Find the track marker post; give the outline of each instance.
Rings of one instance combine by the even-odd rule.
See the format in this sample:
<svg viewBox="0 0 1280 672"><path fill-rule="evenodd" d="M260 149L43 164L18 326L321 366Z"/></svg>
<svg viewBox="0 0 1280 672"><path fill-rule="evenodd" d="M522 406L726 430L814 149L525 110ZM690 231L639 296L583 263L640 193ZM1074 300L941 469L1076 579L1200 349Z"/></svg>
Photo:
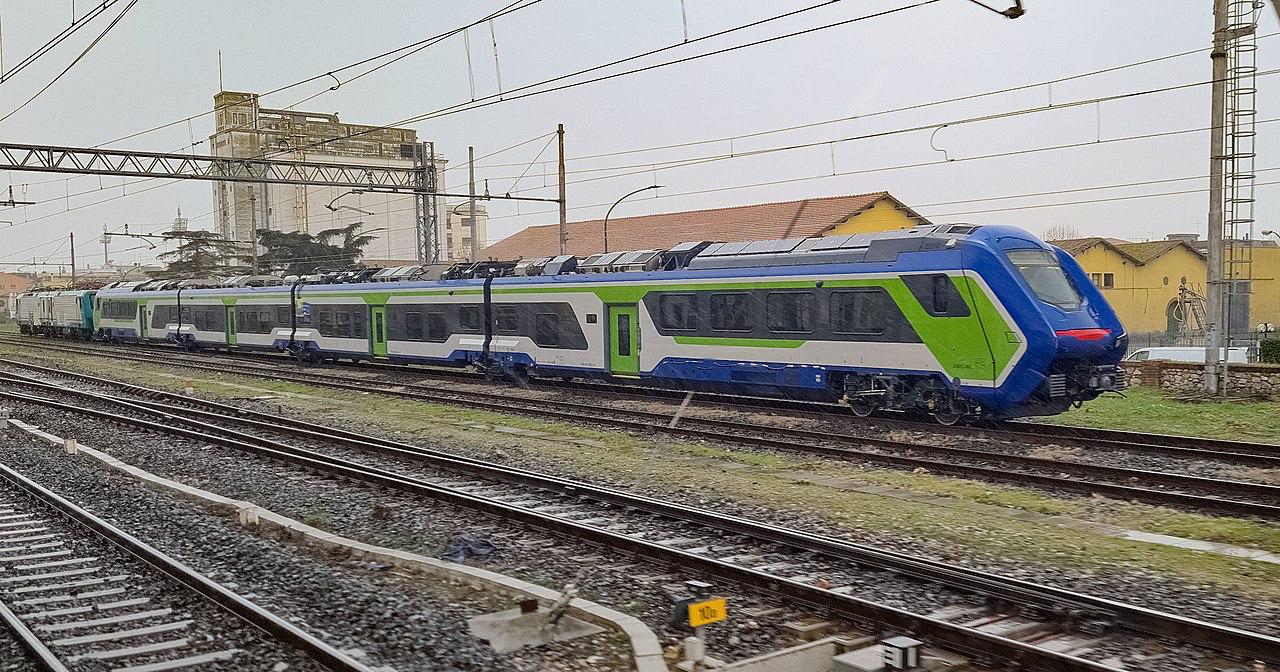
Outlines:
<svg viewBox="0 0 1280 672"><path fill-rule="evenodd" d="M681 621L693 629L693 634L682 641L684 657L684 661L679 667L683 670L695 671L704 669L704 665L707 661L707 644L705 634L705 626L727 619L726 599L722 597L714 597L711 592L713 585L696 579L684 582L689 594L676 602L673 615L679 615Z"/></svg>

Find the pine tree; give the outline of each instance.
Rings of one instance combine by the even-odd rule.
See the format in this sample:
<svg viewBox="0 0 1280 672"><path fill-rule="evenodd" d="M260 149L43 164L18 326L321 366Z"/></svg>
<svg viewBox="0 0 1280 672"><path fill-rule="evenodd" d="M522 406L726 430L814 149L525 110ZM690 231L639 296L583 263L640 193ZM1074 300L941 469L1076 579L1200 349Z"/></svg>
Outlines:
<svg viewBox="0 0 1280 672"><path fill-rule="evenodd" d="M171 231L164 234L166 241L181 241L176 249L160 254L159 258L166 262L166 268L162 271L151 273L151 277L167 279L208 278L232 274L243 270L239 265L227 261L234 258L234 244L213 232L196 230L198 231Z"/></svg>

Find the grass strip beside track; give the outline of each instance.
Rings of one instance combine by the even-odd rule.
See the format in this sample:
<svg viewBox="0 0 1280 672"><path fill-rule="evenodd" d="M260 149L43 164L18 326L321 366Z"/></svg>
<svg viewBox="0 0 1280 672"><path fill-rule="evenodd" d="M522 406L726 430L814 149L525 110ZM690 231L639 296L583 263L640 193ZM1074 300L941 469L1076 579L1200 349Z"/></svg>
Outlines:
<svg viewBox="0 0 1280 672"><path fill-rule="evenodd" d="M1280 567L992 516L983 505L1116 523L1146 522L1140 529L1277 550L1280 546L1280 531L1274 526L1248 521L1190 514L1108 500L1060 499L1025 489L902 471L862 468L809 458L604 431L568 424L244 377L194 375L199 392L223 399L266 393L299 395L273 401L302 415L327 422L382 430L446 445L461 452L501 457L518 463L551 465L565 475L633 487L639 483L692 503L727 499L821 519L856 536L924 539L945 553L990 559L1001 558L1097 571L1114 567L1156 571L1178 579L1218 585L1280 600ZM172 390L180 389L186 376L167 366L117 362L81 355L21 353L28 360L42 359L54 365ZM947 497L955 502L953 506L938 506L821 484L831 479Z"/></svg>

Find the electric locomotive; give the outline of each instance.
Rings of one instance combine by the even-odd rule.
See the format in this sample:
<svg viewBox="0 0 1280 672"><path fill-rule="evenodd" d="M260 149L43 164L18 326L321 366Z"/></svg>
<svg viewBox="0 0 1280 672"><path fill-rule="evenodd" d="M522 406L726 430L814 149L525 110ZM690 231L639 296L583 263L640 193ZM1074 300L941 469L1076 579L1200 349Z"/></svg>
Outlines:
<svg viewBox="0 0 1280 672"><path fill-rule="evenodd" d="M743 394L844 400L858 416L885 409L927 412L947 425L965 418L1055 414L1125 385L1120 363L1128 344L1124 330L1112 309L1070 255L1013 226L933 225L880 233L771 241L687 244L665 251L654 250L476 266L484 272L453 272L449 280L339 283L301 279L275 287L176 288L152 282L100 289L95 300L98 334L112 339L171 340L195 348L284 350L309 360L345 358L474 367L515 377L605 378L637 380L652 385Z"/></svg>

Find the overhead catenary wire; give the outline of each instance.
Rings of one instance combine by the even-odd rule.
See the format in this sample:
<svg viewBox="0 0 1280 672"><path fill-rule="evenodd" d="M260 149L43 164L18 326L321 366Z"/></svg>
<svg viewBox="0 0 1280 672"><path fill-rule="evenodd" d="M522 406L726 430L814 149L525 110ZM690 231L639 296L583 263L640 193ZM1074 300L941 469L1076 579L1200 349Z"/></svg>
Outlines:
<svg viewBox="0 0 1280 672"><path fill-rule="evenodd" d="M1169 56L1169 58L1172 58L1172 56Z"/></svg>
<svg viewBox="0 0 1280 672"><path fill-rule="evenodd" d="M1208 52L1209 48L1198 48L1122 64L1041 81L901 106L813 122L804 123L720 137L590 154L566 157L566 162L581 161L633 154L669 150L707 144L717 144L830 125L868 119L891 114L920 110L925 108L974 100L987 97L1029 90L1125 70L1179 58ZM477 169L504 167L520 167L521 163L477 165ZM1280 31L1258 36L1259 40L1279 36ZM598 168L581 171L567 171L571 173L592 170L605 170L609 168Z"/></svg>
<svg viewBox="0 0 1280 672"><path fill-rule="evenodd" d="M72 21L70 25L65 28L26 57L6 71L0 70L0 83L4 83L35 62L103 13L112 6L116 4L121 0L104 0L83 16Z"/></svg>
<svg viewBox="0 0 1280 672"><path fill-rule="evenodd" d="M303 84L325 78L337 73L404 51L398 57L357 74L345 81L349 83L397 62L469 27L473 27L536 5L543 0L517 0L493 12L462 27L443 32L430 37L341 67L323 74L310 77L284 86L278 87L258 96L271 95ZM162 129L215 113L231 105L228 104L169 123L153 127L92 146L98 148ZM118 200L126 196L122 195L100 200L92 204L88 204L28 220L38 221L76 210L102 203ZM309 101L338 87L330 87L291 104L283 109L288 109ZM24 184L31 185L65 182L75 178L63 178ZM149 177L126 182L126 184L137 184L160 179ZM103 191L115 187L99 187L76 195ZM36 205L63 199L56 197L37 202ZM134 194L150 191L157 187L139 190ZM492 156L507 150L501 150L486 156ZM203 140L190 146L206 142ZM536 138L525 142L533 142Z"/></svg>
<svg viewBox="0 0 1280 672"><path fill-rule="evenodd" d="M902 12L936 3L942 0L921 0L915 3L819 26L721 48L716 50L549 88L529 91L537 87L604 69L710 39L726 35L836 4L845 0L827 0L824 2L740 25L683 42L675 43L602 64L510 89L501 96L494 94L381 125L380 127L405 125L502 103L654 70L673 65L800 36ZM307 149L373 132L373 128L310 143ZM519 95L508 95L520 91L526 92Z"/></svg>
<svg viewBox="0 0 1280 672"><path fill-rule="evenodd" d="M20 105L0 118L0 123L5 121L23 109L55 84L86 56L124 17L136 4L139 0L130 0L129 4L108 24L100 34L96 37L81 51L79 55L48 83Z"/></svg>
<svg viewBox="0 0 1280 672"><path fill-rule="evenodd" d="M342 66L323 73L307 77L272 89L258 95L264 97L309 83L326 79L337 74L405 51L409 52L392 61L347 79L344 84L365 76L420 50L438 43L469 28L480 25L488 21L515 13L541 3L544 0L518 0L463 26L435 34L431 36ZM119 137L93 146L93 148L104 147L217 113L228 105L205 111Z"/></svg>

